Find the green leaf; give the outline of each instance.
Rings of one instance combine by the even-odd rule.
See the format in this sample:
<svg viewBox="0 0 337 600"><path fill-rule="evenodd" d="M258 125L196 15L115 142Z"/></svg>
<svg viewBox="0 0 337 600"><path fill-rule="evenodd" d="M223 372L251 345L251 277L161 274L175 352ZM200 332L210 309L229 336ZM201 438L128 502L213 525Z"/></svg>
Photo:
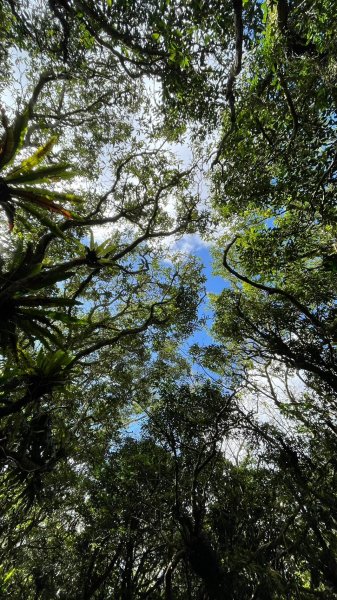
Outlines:
<svg viewBox="0 0 337 600"><path fill-rule="evenodd" d="M23 144L24 138L27 128L29 116L29 111L28 106L21 114L17 116L14 122L11 126L7 128L5 136L5 141L3 145L2 152L0 155L0 169L11 162Z"/></svg>
<svg viewBox="0 0 337 600"><path fill-rule="evenodd" d="M265 1L261 3L261 7L263 16L262 21L264 25L267 21L268 13L268 2L265 0Z"/></svg>
<svg viewBox="0 0 337 600"><path fill-rule="evenodd" d="M48 353L46 353L44 349L41 349L38 354L36 361L36 369L41 372L45 375L50 375L55 374L66 368L70 364L74 357L68 352L61 349Z"/></svg>
<svg viewBox="0 0 337 600"><path fill-rule="evenodd" d="M55 271L50 273L43 271L35 278L28 279L27 284L25 289L32 290L43 289L50 286L54 284L68 279L74 275L75 272L65 271L61 269L56 272Z"/></svg>
<svg viewBox="0 0 337 600"><path fill-rule="evenodd" d="M22 172L30 171L40 163L50 152L54 145L58 140L58 136L54 135L30 157L24 161L10 173L7 176L5 180L12 181L15 176Z"/></svg>
<svg viewBox="0 0 337 600"><path fill-rule="evenodd" d="M13 172L5 177L5 181L13 185L20 185L29 182L40 183L38 184L68 179L75 177L78 174L74 171L70 171L70 164L59 164L50 166L42 167L38 169L32 169L27 172L26 171L21 173Z"/></svg>
<svg viewBox="0 0 337 600"><path fill-rule="evenodd" d="M97 245L96 251L98 255L106 255L116 250L116 243L111 243L111 241L109 240L105 240L103 243L98 246Z"/></svg>
<svg viewBox="0 0 337 600"><path fill-rule="evenodd" d="M65 239L65 235L61 230L56 223L55 223L44 214L31 204L25 203L24 207L26 211L35 217L53 233L58 237Z"/></svg>
<svg viewBox="0 0 337 600"><path fill-rule="evenodd" d="M3 583L7 583L14 575L16 570L17 569L13 568L11 570L7 572L3 579Z"/></svg>
<svg viewBox="0 0 337 600"><path fill-rule="evenodd" d="M27 318L27 319L22 318L18 323L20 327L27 335L39 340L40 342L48 348L50 348L50 342L52 342L55 346L59 347L62 340L49 330L44 323L44 326L39 325L36 321L32 321Z"/></svg>
<svg viewBox="0 0 337 600"><path fill-rule="evenodd" d="M190 62L188 57L187 56L183 56L180 61L180 67L183 68L189 66L189 64Z"/></svg>

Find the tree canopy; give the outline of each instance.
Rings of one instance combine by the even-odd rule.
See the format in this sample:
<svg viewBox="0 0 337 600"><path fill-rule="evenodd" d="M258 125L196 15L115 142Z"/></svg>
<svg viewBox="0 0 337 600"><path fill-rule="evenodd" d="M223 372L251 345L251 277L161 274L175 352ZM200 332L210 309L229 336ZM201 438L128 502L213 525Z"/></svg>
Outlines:
<svg viewBox="0 0 337 600"><path fill-rule="evenodd" d="M0 9L1 106L0 171L1 250L0 263L0 597L14 599L149 600L302 600L337 598L337 353L336 77L336 2L325 0L140 1L136 0L3 0ZM223 280L221 293L211 293L206 273L212 260L213 273ZM203 245L203 254L192 245L191 240Z"/></svg>

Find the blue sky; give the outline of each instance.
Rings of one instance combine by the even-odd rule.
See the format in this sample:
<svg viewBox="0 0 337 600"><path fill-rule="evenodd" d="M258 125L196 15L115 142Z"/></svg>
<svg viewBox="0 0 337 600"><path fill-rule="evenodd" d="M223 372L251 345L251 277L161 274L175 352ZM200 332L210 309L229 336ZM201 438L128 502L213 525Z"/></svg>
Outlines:
<svg viewBox="0 0 337 600"><path fill-rule="evenodd" d="M213 274L213 269L212 265L213 261L209 248L206 246L202 246L193 253L200 258L203 264L203 271L206 277L206 290L207 294L220 294L229 284L224 278ZM202 345L206 345L212 343L212 339L204 329L195 333L188 341L188 345L195 343ZM199 311L201 316L205 315L210 317L208 322L212 321L211 317L212 314L208 299L206 298Z"/></svg>
<svg viewBox="0 0 337 600"><path fill-rule="evenodd" d="M212 268L212 264L213 260L208 246L203 245L193 250L193 255L199 257L203 264L203 271L206 277L206 289L207 293L219 294L228 284L225 279L219 276L213 275ZM182 350L183 354L188 354L189 349L192 344L198 344L202 346L210 345L213 341L205 329L193 333L193 335L189 337L183 345ZM139 415L135 415L134 420L131 421L129 425L125 427L124 431L126 435L130 435L137 438L141 436L141 428L146 416ZM203 316L207 310L211 318L211 312L206 298L199 311L200 316ZM193 370L196 374L204 375L206 371L195 363ZM216 376L215 374L211 374L211 376Z"/></svg>
<svg viewBox="0 0 337 600"><path fill-rule="evenodd" d="M226 280L225 279L212 273L212 264L213 260L208 247L206 245L195 251L195 255L200 258L204 266L203 270L206 277L206 286L207 292L219 294L227 285Z"/></svg>

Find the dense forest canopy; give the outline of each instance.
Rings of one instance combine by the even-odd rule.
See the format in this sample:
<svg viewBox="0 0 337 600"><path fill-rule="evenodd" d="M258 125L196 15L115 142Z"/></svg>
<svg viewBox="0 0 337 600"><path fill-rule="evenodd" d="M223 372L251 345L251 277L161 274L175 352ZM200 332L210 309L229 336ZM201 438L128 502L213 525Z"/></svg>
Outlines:
<svg viewBox="0 0 337 600"><path fill-rule="evenodd" d="M156 0L3 0L0 7L1 107L0 172L1 251L0 272L0 597L16 600L142 600L304 600L337 598L337 194L337 78L336 3L331 0ZM201 258L184 240L199 240L223 285L220 294L210 293Z"/></svg>

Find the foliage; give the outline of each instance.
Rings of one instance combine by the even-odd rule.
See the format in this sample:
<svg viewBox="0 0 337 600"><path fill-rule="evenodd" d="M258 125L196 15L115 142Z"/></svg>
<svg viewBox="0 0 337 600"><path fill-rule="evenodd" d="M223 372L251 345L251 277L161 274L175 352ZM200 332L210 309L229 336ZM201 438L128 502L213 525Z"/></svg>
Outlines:
<svg viewBox="0 0 337 600"><path fill-rule="evenodd" d="M1 262L0 395L1 516L0 521L0 596L6 598L142 599L304 599L337 597L336 472L336 184L336 77L335 4L332 0L310 1L147 2L56 0L18 3L6 0L1 5L0 55L4 65L1 75L0 206L5 217ZM201 343L205 278L198 257L173 251L175 241L188 233L206 237L219 224L213 247L215 272L224 278L223 293L210 295L214 315L209 346ZM181 165L175 155L179 144L188 144L194 154L190 165ZM210 199L205 210L200 181L206 177Z"/></svg>

